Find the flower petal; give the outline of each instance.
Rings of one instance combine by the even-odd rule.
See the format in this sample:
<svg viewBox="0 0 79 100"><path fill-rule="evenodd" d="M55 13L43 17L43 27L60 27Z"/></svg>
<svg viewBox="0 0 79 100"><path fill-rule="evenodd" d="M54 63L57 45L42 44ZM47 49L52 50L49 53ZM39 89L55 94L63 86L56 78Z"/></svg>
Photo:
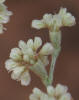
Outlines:
<svg viewBox="0 0 79 100"><path fill-rule="evenodd" d="M48 86L47 89L48 96L49 95L53 97L55 93L55 90L53 86Z"/></svg>
<svg viewBox="0 0 79 100"><path fill-rule="evenodd" d="M46 14L43 16L43 20L47 27L48 24L48 27L52 25L52 23L53 15L51 14Z"/></svg>
<svg viewBox="0 0 79 100"><path fill-rule="evenodd" d="M17 65L18 67L18 63L15 62L11 59L10 59L6 61L5 64L5 68L10 71L12 71Z"/></svg>
<svg viewBox="0 0 79 100"><path fill-rule="evenodd" d="M32 48L33 50L33 40L31 39L30 38L27 42L27 44L28 48Z"/></svg>
<svg viewBox="0 0 79 100"><path fill-rule="evenodd" d="M76 22L75 19L74 15L73 17L71 13L67 12L67 9L65 8L61 8L59 12L59 14L62 18L63 25L66 26L71 26L75 25Z"/></svg>
<svg viewBox="0 0 79 100"><path fill-rule="evenodd" d="M24 41L20 40L18 44L20 49L22 50L23 54L26 54L27 52L27 48L28 48L26 43Z"/></svg>
<svg viewBox="0 0 79 100"><path fill-rule="evenodd" d="M22 73L23 72L25 67L23 66L18 67L14 68L12 74L11 73L11 78L18 81L20 80L20 77Z"/></svg>
<svg viewBox="0 0 79 100"><path fill-rule="evenodd" d="M14 48L11 50L10 57L11 58L16 61L21 60L22 60L22 53L20 49L18 48Z"/></svg>
<svg viewBox="0 0 79 100"><path fill-rule="evenodd" d="M21 76L21 85L22 85L26 86L30 84L31 79L30 75L28 71L24 72Z"/></svg>
<svg viewBox="0 0 79 100"><path fill-rule="evenodd" d="M68 88L65 86L58 84L55 89L55 95L58 96L65 94L67 92Z"/></svg>
<svg viewBox="0 0 79 100"><path fill-rule="evenodd" d="M62 95L59 100L72 100L71 94L69 93L65 93L67 94Z"/></svg>
<svg viewBox="0 0 79 100"><path fill-rule="evenodd" d="M51 43L46 43L42 48L40 51L40 54L43 55L49 55L53 53L53 47Z"/></svg>
<svg viewBox="0 0 79 100"><path fill-rule="evenodd" d="M30 57L32 57L34 54L33 50L31 49L33 48L29 48L28 47L27 52L26 54Z"/></svg>
<svg viewBox="0 0 79 100"><path fill-rule="evenodd" d="M40 89L36 88L34 88L33 91L33 93L37 95L37 96L41 96L41 92L42 93Z"/></svg>
<svg viewBox="0 0 79 100"><path fill-rule="evenodd" d="M42 45L42 41L40 37L35 37L34 42L34 49L36 50Z"/></svg>
<svg viewBox="0 0 79 100"><path fill-rule="evenodd" d="M29 100L40 100L38 96L34 94L32 94L29 96Z"/></svg>
<svg viewBox="0 0 79 100"><path fill-rule="evenodd" d="M32 23L32 27L38 29L44 28L45 26L45 25L42 20L33 20Z"/></svg>
<svg viewBox="0 0 79 100"><path fill-rule="evenodd" d="M23 59L25 62L29 62L30 60L29 56L28 55L24 55L23 58Z"/></svg>

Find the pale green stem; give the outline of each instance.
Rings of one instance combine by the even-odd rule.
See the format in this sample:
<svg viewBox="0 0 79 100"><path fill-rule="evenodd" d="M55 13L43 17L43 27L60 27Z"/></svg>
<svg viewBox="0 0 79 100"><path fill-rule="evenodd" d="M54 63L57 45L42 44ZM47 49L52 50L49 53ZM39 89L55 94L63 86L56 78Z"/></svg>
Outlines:
<svg viewBox="0 0 79 100"><path fill-rule="evenodd" d="M54 51L52 55L52 59L50 68L49 73L48 85L52 85L53 81L54 72L55 66L56 61L61 49L60 45L61 43L61 32L49 32L50 34L49 33L50 39L51 40L53 47L54 45Z"/></svg>
<svg viewBox="0 0 79 100"><path fill-rule="evenodd" d="M52 85L54 73L55 65L56 61L60 51L60 47L58 50L56 50L53 52L51 64L49 74L49 81L48 85Z"/></svg>

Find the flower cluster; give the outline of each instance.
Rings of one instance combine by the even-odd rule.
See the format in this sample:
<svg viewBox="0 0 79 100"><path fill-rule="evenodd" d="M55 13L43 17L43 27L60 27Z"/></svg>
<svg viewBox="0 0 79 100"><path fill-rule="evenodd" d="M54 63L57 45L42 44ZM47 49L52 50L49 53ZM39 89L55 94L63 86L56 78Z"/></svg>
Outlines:
<svg viewBox="0 0 79 100"><path fill-rule="evenodd" d="M25 86L29 85L31 79L30 77L29 70L31 70L31 69L39 74L42 74L44 72L45 75L45 68L44 70L45 66L47 66L49 63L48 56L52 54L53 50L53 48L52 44L48 42L46 43L42 46L42 41L40 37L36 37L35 36L34 41L31 39L28 40L27 43L21 40L20 39L18 46L19 44L19 48L13 48L11 51L10 55L10 59L6 61L5 66L5 67L9 72L12 71L11 78L18 81L21 81L21 85L25 85Z"/></svg>
<svg viewBox="0 0 79 100"><path fill-rule="evenodd" d="M0 0L0 34L2 34L4 29L5 30L7 29L3 27L3 23L4 24L8 23L9 19L9 18L12 14L12 12L10 11L8 11L7 6L3 4L5 1L6 0Z"/></svg>
<svg viewBox="0 0 79 100"><path fill-rule="evenodd" d="M36 88L33 89L33 94L30 95L29 99L32 100L72 100L71 94L68 92L67 93L68 89L67 87L60 84L57 84L56 88L55 88L52 86L48 86L47 89L47 94L41 91L40 89Z"/></svg>
<svg viewBox="0 0 79 100"><path fill-rule="evenodd" d="M67 9L65 8L61 8L58 14L53 15L51 14L46 14L42 17L44 18L40 20L33 20L32 23L32 27L38 29L44 28L48 28L49 30L58 31L60 27L65 26L73 26L75 23L75 19L74 15L73 17L71 13L67 12Z"/></svg>

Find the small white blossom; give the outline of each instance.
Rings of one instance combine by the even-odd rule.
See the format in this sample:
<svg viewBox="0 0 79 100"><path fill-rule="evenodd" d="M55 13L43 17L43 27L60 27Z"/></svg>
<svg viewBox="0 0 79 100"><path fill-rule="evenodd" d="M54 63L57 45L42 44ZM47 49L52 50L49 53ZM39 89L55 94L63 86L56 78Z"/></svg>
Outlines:
<svg viewBox="0 0 79 100"><path fill-rule="evenodd" d="M45 26L45 25L42 20L33 20L32 23L32 27L38 29L44 28Z"/></svg>
<svg viewBox="0 0 79 100"><path fill-rule="evenodd" d="M40 51L40 54L43 55L47 55L52 54L52 50L53 50L52 44L48 43L46 43L42 48Z"/></svg>
<svg viewBox="0 0 79 100"><path fill-rule="evenodd" d="M16 61L22 60L22 53L20 49L18 48L14 48L11 50L10 57L10 58Z"/></svg>
<svg viewBox="0 0 79 100"><path fill-rule="evenodd" d="M71 13L67 12L67 9L65 8L63 9L62 7L59 12L59 14L62 18L62 24L65 26L73 26L76 22L75 23L75 18L74 15L73 17Z"/></svg>
<svg viewBox="0 0 79 100"><path fill-rule="evenodd" d="M5 1L6 0L0 0L0 34L2 34L4 32L2 31L6 29L3 27L3 24L5 24L9 22L10 17L12 14L12 12L10 11L8 11L7 6L3 4ZM1 28L1 26L2 26L2 27Z"/></svg>
<svg viewBox="0 0 79 100"><path fill-rule="evenodd" d="M33 89L33 93L30 95L29 99L32 100L72 100L72 98L70 94L70 93L67 92L67 87L59 84L55 87L57 88L55 88L52 86L48 86L47 89L47 93L42 92L40 89L36 88ZM62 95L57 95L60 94ZM58 94L56 93L58 92ZM62 92L61 93L61 91L62 91Z"/></svg>
<svg viewBox="0 0 79 100"><path fill-rule="evenodd" d="M72 98L70 94L71 93L67 93L63 95L62 95L59 100L73 100L70 98Z"/></svg>
<svg viewBox="0 0 79 100"><path fill-rule="evenodd" d="M41 48L40 48L42 45L42 41L40 37L36 37L35 36L34 41L31 39L28 40L27 43L21 40L20 39L18 46L19 44L19 48L15 48L11 49L10 58L10 59L6 61L5 66L5 67L9 72L12 71L11 78L18 81L21 81L21 85L25 85L25 86L29 85L29 84L31 80L31 78L29 72L30 68L34 68L34 72L35 70L39 72L36 72L37 74L39 73L41 76L41 72L46 73L45 70L45 65L46 67L49 63L48 56L52 54L53 52L53 48L51 44L52 43L47 43ZM39 49L41 50L38 50Z"/></svg>
<svg viewBox="0 0 79 100"><path fill-rule="evenodd" d="M55 93L58 97L59 96L66 93L68 89L66 86L63 86L59 84L56 86Z"/></svg>
<svg viewBox="0 0 79 100"><path fill-rule="evenodd" d="M53 86L49 86L48 85L47 90L48 95L53 96L55 95L55 90Z"/></svg>
<svg viewBox="0 0 79 100"><path fill-rule="evenodd" d="M58 31L60 27L65 26L73 26L75 23L75 19L74 15L73 17L71 13L67 12L67 9L65 8L61 8L58 14L52 15L53 14L48 14L46 13L41 20L33 20L32 23L32 27L38 29L44 28L48 28L50 30L54 31Z"/></svg>

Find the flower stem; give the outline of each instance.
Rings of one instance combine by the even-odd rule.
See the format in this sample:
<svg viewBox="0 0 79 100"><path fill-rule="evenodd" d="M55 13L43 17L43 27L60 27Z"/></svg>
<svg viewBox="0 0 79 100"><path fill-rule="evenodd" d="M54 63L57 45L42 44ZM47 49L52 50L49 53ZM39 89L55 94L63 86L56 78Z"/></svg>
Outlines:
<svg viewBox="0 0 79 100"><path fill-rule="evenodd" d="M54 31L49 31L50 41L51 39L52 44L54 47L54 51L52 55L52 59L49 72L48 85L52 85L53 81L54 72L55 66L56 61L59 55L61 48L60 44L61 46L61 31L56 32Z"/></svg>
<svg viewBox="0 0 79 100"><path fill-rule="evenodd" d="M53 79L53 75L54 77L53 73L54 75L55 64L60 51L60 47L59 49L55 50L52 56L51 67L50 65L49 77L49 84L47 85L52 85Z"/></svg>

